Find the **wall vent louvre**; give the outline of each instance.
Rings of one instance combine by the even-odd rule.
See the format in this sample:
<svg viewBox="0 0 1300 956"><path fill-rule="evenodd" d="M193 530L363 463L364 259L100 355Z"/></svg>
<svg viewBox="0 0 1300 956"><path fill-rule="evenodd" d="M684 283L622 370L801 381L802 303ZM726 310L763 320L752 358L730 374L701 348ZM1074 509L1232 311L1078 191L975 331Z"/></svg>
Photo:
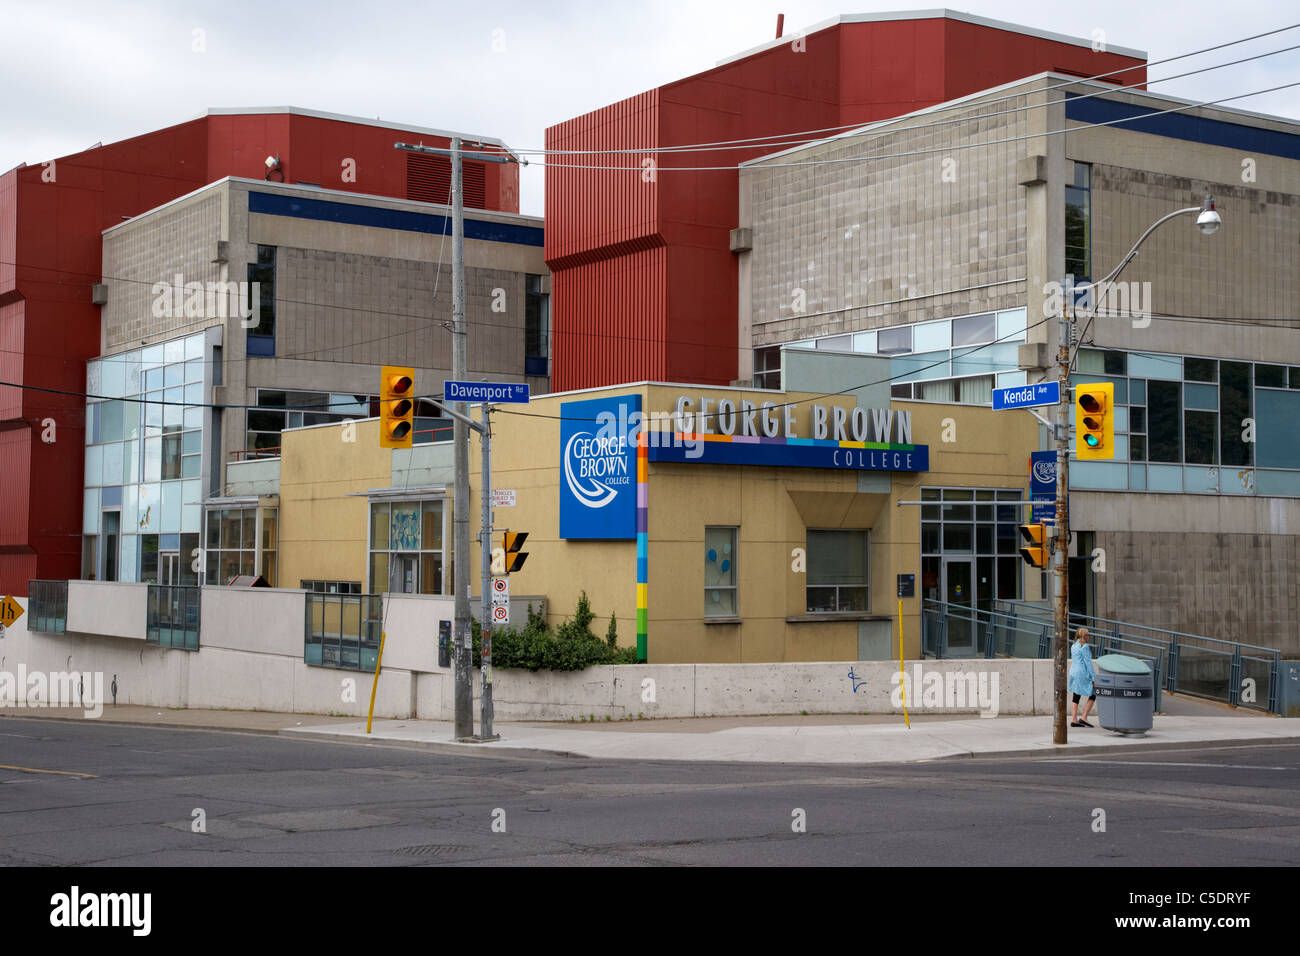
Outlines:
<svg viewBox="0 0 1300 956"><path fill-rule="evenodd" d="M410 199L446 205L451 205L451 163L449 157L407 152L407 178L406 197ZM474 208L486 208L485 166L481 163L465 161L463 165L464 177L464 206Z"/></svg>

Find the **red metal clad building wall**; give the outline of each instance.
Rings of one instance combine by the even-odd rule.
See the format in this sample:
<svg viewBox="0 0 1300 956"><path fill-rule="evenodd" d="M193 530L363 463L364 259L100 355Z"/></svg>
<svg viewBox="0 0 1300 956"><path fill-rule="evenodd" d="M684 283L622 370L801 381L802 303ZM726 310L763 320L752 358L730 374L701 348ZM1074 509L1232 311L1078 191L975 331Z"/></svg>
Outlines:
<svg viewBox="0 0 1300 956"><path fill-rule="evenodd" d="M547 163L632 168L603 171L548 168L546 180L546 256L553 275L554 389L565 390L650 378L728 385L737 375L737 264L729 249L729 231L738 224L738 163L779 150L777 146L657 155L656 182L645 183L644 155L549 157ZM626 149L717 142L861 124L902 114L1050 69L1086 75L1137 65L1121 82L1144 81L1143 60L944 17L839 24L795 42L796 38L744 58L559 124L547 131L547 149ZM662 270L645 266L646 245L663 246ZM674 171L673 167L720 167L724 170Z"/></svg>
<svg viewBox="0 0 1300 956"><path fill-rule="evenodd" d="M0 175L0 379L15 386L0 386L0 592L26 595L29 578L72 579L80 574L83 497L86 362L100 353L100 309L91 303L91 285L102 278L102 230L229 175L263 179L266 155L280 155L286 182L303 181L334 189L404 198L407 192L406 155L393 149L394 142L422 139L409 131L284 112L217 114ZM518 170L512 164L485 164L483 205L496 210L518 212ZM355 159L355 181L344 178L345 159ZM448 140L425 136L426 145L448 145ZM53 442L42 440L53 421Z"/></svg>

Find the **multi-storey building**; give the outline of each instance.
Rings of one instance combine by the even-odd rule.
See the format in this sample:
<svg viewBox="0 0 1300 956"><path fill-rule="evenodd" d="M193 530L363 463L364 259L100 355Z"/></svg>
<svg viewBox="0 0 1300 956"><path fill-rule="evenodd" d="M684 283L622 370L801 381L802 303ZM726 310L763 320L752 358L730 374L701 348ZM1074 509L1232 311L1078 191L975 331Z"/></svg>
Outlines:
<svg viewBox="0 0 1300 956"><path fill-rule="evenodd" d="M1300 611L1300 450L1300 325L1294 239L1300 230L1300 122L1134 90L1122 91L1051 72L748 163L741 175L739 336L754 363L740 374L766 386L780 382L782 344L888 356L895 399L988 405L993 388L1054 379L1060 308L1078 298L1076 383L1114 382L1115 458L1071 462L1072 603L1104 617L1296 650L1294 623ZM974 553L963 535L952 548L922 513L924 582L929 594L947 599ZM1067 287L1108 276L1154 223L1183 209L1150 234L1106 295L1089 297ZM1196 224L1208 193L1223 221L1216 234L1204 234ZM991 435L958 432L954 442L996 451ZM1039 447L1051 448L1045 427Z"/></svg>
<svg viewBox="0 0 1300 956"><path fill-rule="evenodd" d="M83 576L112 580L194 583L224 584L237 574L258 575L277 585L277 486L281 430L377 415L380 368L386 365L414 367L416 395L438 398L451 371L450 209L440 205L228 177L119 225L104 233L102 354L88 364ZM541 220L511 213L470 210L466 217L466 295L470 374L530 383L534 391L546 391L544 353L546 302ZM425 401L416 411L416 442L450 440L450 423ZM441 576L431 572L423 584L441 591Z"/></svg>
<svg viewBox="0 0 1300 956"><path fill-rule="evenodd" d="M1145 53L1089 39L1073 38L951 11L844 15L723 60L714 68L556 125L547 130L547 148L598 152L551 158L546 180L547 260L555 278L555 389L585 388L645 379L727 385L744 377L736 330L738 264L732 234L743 218L737 202L737 166L811 131L843 129L908 113L1049 69L1081 77L1108 74L1107 82L1140 85L1146 78ZM719 143L717 150L673 151L676 146Z"/></svg>
<svg viewBox="0 0 1300 956"><path fill-rule="evenodd" d="M179 321L165 330L150 313L149 289L157 281L171 282L181 265L205 279L218 273L215 228L224 215L209 200L187 203L187 222L161 212L156 218L204 245L180 249L166 231L143 237L138 226L127 226L136 247L103 237L105 231L226 177L245 177L264 184L269 195L278 183L412 201L398 206L415 214L421 203L447 203L451 182L446 158L393 150L397 140L446 147L455 132L280 107L212 110L194 120L0 174L0 383L0 567L0 591L25 595L28 579L77 577L82 565L83 487L87 362L105 351L115 353L208 327L205 321ZM466 207L508 213L518 212L518 170L515 165L466 161ZM102 259L105 247L120 249L136 283L144 273L142 246L152 247L158 272L142 290L119 281L108 306L116 326L101 338L101 313L93 287L118 281ZM234 280L245 280L244 261L266 268L284 268L254 258L236 261ZM487 149L504 149L499 139L462 137ZM311 301L334 301L334 289L295 297ZM127 298L144 313L127 316L114 312ZM533 372L540 371L544 338L535 338ZM530 274L544 275L540 262Z"/></svg>

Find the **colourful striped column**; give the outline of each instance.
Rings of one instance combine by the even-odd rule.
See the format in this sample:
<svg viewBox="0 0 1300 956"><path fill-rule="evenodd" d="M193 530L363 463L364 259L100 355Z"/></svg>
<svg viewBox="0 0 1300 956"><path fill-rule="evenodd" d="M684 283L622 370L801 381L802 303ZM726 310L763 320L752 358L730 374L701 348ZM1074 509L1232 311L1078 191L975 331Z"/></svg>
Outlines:
<svg viewBox="0 0 1300 956"><path fill-rule="evenodd" d="M648 434L643 428L638 434L637 441L636 553L637 578L636 643L638 661L643 662L647 660L648 606Z"/></svg>

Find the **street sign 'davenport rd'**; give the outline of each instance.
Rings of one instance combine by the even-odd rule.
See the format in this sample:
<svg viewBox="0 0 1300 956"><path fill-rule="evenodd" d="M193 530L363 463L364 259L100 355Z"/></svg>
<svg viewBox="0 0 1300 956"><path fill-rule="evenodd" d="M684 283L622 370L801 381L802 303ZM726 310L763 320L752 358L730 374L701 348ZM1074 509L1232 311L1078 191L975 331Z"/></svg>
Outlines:
<svg viewBox="0 0 1300 956"><path fill-rule="evenodd" d="M528 403L530 398L529 384L524 383L461 382L449 380L444 382L443 400L449 402L486 403Z"/></svg>
<svg viewBox="0 0 1300 956"><path fill-rule="evenodd" d="M993 409L997 410L1059 404L1060 399L1059 382L1053 381L1013 387L993 389Z"/></svg>

